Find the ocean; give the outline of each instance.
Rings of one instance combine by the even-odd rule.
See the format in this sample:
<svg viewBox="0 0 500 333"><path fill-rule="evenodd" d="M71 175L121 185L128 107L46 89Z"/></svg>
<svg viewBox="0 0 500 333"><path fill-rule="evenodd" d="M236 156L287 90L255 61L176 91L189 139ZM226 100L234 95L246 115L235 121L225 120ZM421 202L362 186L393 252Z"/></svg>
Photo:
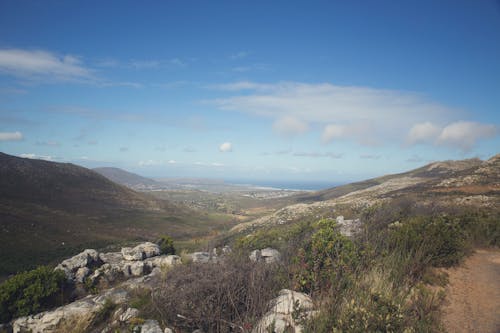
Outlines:
<svg viewBox="0 0 500 333"><path fill-rule="evenodd" d="M249 185L261 187L267 187L279 189L298 190L302 190L315 191L335 187L346 183L335 182L319 181L301 181L291 180L287 181L281 180L260 180L238 179L226 179L225 183L237 185Z"/></svg>

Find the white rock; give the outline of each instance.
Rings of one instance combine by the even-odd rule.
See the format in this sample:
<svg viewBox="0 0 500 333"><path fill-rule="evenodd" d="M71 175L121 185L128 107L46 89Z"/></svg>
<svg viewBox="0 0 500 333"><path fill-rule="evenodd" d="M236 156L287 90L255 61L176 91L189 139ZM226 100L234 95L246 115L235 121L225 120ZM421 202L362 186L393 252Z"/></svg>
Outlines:
<svg viewBox="0 0 500 333"><path fill-rule="evenodd" d="M121 251L122 255L125 260L134 261L141 260L145 259L143 257L143 253L144 252L135 250L135 248L125 247L121 249Z"/></svg>
<svg viewBox="0 0 500 333"><path fill-rule="evenodd" d="M264 261L267 263L271 263L278 262L281 260L281 256L279 251L275 249L269 248L264 248L266 249L256 250L252 251L249 256L250 260L255 261L253 262Z"/></svg>
<svg viewBox="0 0 500 333"><path fill-rule="evenodd" d="M150 242L146 242L141 244L140 244L133 248L126 247L121 250L124 259L134 261L141 260L152 257L160 255L160 249L158 245Z"/></svg>
<svg viewBox="0 0 500 333"><path fill-rule="evenodd" d="M261 260L261 251L259 250L255 250L251 252L249 256L250 260L256 262Z"/></svg>
<svg viewBox="0 0 500 333"><path fill-rule="evenodd" d="M140 261L139 261L132 263L130 266L130 274L133 276L142 276L144 273L144 262Z"/></svg>
<svg viewBox="0 0 500 333"><path fill-rule="evenodd" d="M75 274L78 269L85 267L89 267L93 265L97 265L100 263L99 254L96 250L91 249L87 249L76 255L61 262L56 268L64 271L68 279L71 280L75 278Z"/></svg>
<svg viewBox="0 0 500 333"><path fill-rule="evenodd" d="M211 261L210 253L206 252L195 252L190 255L194 263L207 263Z"/></svg>
<svg viewBox="0 0 500 333"><path fill-rule="evenodd" d="M281 259L281 255L279 251L275 249L269 248L265 248L260 251L261 256L265 261L267 263L279 262Z"/></svg>
<svg viewBox="0 0 500 333"><path fill-rule="evenodd" d="M170 266L174 265L179 264L181 263L181 259L179 256L175 255L161 255L163 256L158 256L146 259L144 262L151 270L156 267L160 268L166 266Z"/></svg>
<svg viewBox="0 0 500 333"><path fill-rule="evenodd" d="M120 315L119 320L122 322L126 322L133 318L137 318L139 315L139 310L135 308L127 308L127 309L124 313Z"/></svg>
<svg viewBox="0 0 500 333"><path fill-rule="evenodd" d="M164 330L164 333L174 333L174 331L170 328L166 327Z"/></svg>
<svg viewBox="0 0 500 333"><path fill-rule="evenodd" d="M163 333L163 332L157 320L146 320L144 324L141 325L141 333Z"/></svg>
<svg viewBox="0 0 500 333"><path fill-rule="evenodd" d="M119 289L110 289L102 295L96 296L88 296L84 298L52 310L29 316L19 318L13 321L13 333L20 333L28 332L37 333L41 333L52 332L56 330L63 320L77 320L81 325L89 324L94 316L101 310L104 303L108 300L116 304L121 304L128 300L128 294L125 290Z"/></svg>
<svg viewBox="0 0 500 333"><path fill-rule="evenodd" d="M279 296L270 302L270 309L259 321L256 326L252 331L252 333L260 333L269 332L270 328L274 327L274 332L278 333L289 332L299 333L302 332L302 328L299 323L295 322L294 316L299 315L303 318L310 318L315 313L313 309L314 308L312 300L308 295L298 292L285 289L280 291Z"/></svg>
<svg viewBox="0 0 500 333"><path fill-rule="evenodd" d="M85 279L89 274L90 273L90 269L86 267L82 267L78 269L75 274L75 281L79 283L83 283Z"/></svg>

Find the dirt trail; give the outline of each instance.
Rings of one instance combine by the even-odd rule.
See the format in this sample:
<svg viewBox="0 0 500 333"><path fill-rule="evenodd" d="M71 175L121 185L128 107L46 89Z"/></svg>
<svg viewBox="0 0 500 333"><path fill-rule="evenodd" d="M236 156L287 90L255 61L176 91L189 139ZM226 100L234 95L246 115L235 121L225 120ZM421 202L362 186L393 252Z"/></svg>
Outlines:
<svg viewBox="0 0 500 333"><path fill-rule="evenodd" d="M458 267L447 270L449 277L449 283L447 290L446 302L443 308L443 322L445 327L449 333L459 333L463 332L472 333L500 333L500 250L490 250L477 250L473 255L466 259L464 263Z"/></svg>

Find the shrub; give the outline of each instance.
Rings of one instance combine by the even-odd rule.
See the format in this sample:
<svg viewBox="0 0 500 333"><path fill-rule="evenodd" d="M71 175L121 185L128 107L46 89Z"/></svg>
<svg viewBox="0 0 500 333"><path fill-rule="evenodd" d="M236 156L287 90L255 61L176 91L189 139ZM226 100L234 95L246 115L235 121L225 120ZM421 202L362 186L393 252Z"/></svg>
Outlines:
<svg viewBox="0 0 500 333"><path fill-rule="evenodd" d="M318 222L318 229L304 247L300 249L295 261L296 261L294 276L296 287L303 291L312 293L313 292L323 290L329 290L333 287L338 288L344 288L354 270L359 262L358 252L353 242L349 239L341 234L333 220L324 219Z"/></svg>
<svg viewBox="0 0 500 333"><path fill-rule="evenodd" d="M414 278L420 278L427 267L431 266L436 267L445 267L457 264L467 251L466 242L466 236L463 229L460 225L458 219L454 218L437 216L439 217L413 217L394 227L389 229L388 240L388 250L393 253L398 254L408 259L406 265L409 270L410 276Z"/></svg>
<svg viewBox="0 0 500 333"><path fill-rule="evenodd" d="M172 255L176 253L173 240L170 236L163 235L160 238L157 242L160 248L161 253L167 255L172 254Z"/></svg>
<svg viewBox="0 0 500 333"><path fill-rule="evenodd" d="M234 255L217 264L191 264L179 266L174 270L170 271L160 286L151 293L152 304L141 309L145 316L158 319L162 322L182 330L189 331L200 328L207 332L228 332L241 331L241 328L248 329L267 309L267 304L277 293L281 289L286 286L278 265L251 262L245 257L238 257Z"/></svg>
<svg viewBox="0 0 500 333"><path fill-rule="evenodd" d="M64 272L50 268L51 267L43 266L36 269L18 274L5 281L0 287L0 322L7 322L16 317L24 316L42 311L53 306L60 305L63 301L63 293L66 280Z"/></svg>

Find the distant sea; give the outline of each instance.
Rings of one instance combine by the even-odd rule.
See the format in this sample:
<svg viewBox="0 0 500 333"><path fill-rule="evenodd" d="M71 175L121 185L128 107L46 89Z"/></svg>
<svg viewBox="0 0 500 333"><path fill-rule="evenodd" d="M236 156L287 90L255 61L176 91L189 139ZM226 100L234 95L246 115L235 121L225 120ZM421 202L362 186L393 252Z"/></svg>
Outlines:
<svg viewBox="0 0 500 333"><path fill-rule="evenodd" d="M225 183L237 185L250 185L260 187L267 187L279 189L296 190L306 190L313 191L325 189L335 187L346 183L333 182L317 181L296 181L266 180L254 180L232 179L226 179Z"/></svg>

